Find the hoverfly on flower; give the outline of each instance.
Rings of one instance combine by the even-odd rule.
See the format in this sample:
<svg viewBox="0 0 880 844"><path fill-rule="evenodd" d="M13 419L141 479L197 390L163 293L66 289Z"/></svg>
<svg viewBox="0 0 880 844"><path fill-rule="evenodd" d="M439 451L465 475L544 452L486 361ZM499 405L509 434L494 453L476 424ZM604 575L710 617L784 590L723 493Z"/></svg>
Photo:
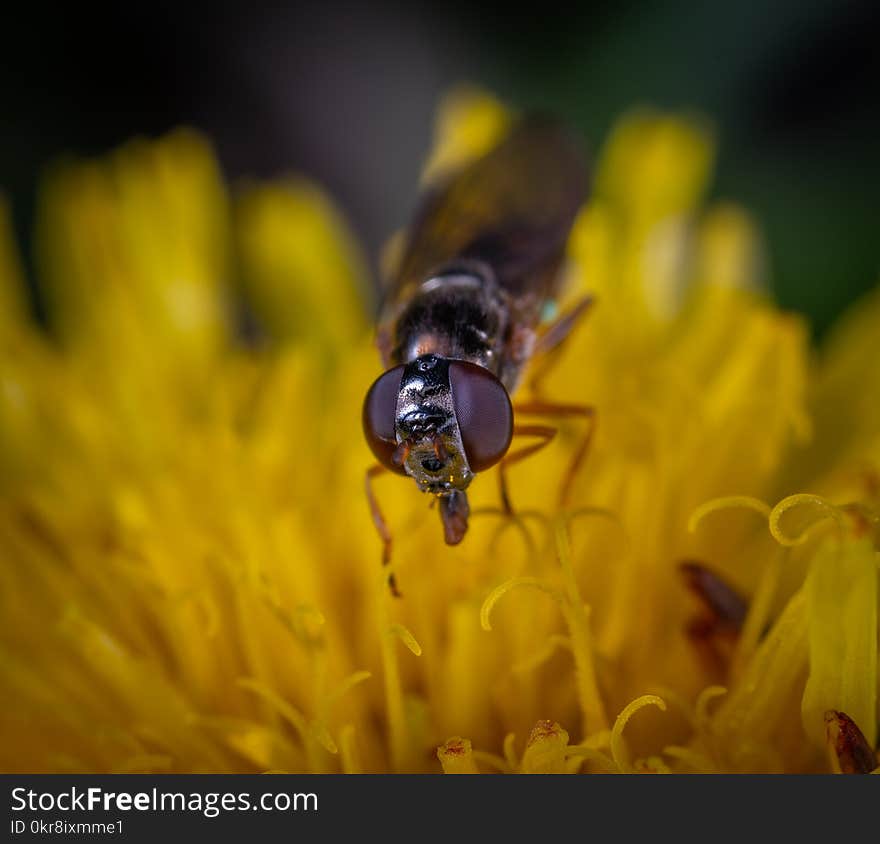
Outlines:
<svg viewBox="0 0 880 844"><path fill-rule="evenodd" d="M579 145L562 127L547 118L523 117L496 147L426 191L410 228L399 266L387 287L376 339L386 371L370 387L363 406L363 430L378 464L367 472L367 494L374 522L383 540L383 562L390 561L391 537L370 482L385 470L413 478L421 491L437 496L446 544L458 544L467 532L469 508L466 490L476 474L498 465L504 512L512 513L504 469L544 447L557 431L548 425L517 424L518 415L579 416L592 423L592 407L539 400L511 404L511 398L526 365L534 356L553 352L592 302L588 296L553 321L542 324L558 296L566 241L587 192L587 172ZM591 423L561 485L561 499L586 451L592 427ZM513 437L532 437L535 442L510 450Z"/></svg>

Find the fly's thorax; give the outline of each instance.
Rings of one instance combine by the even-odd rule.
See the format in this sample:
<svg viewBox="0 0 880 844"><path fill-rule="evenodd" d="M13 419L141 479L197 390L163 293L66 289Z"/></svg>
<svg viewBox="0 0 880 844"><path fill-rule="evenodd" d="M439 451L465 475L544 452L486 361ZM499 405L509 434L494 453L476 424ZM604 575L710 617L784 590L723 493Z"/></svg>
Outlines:
<svg viewBox="0 0 880 844"><path fill-rule="evenodd" d="M395 435L403 456L403 466L422 491L438 495L446 495L466 489L474 475L468 463L457 420L449 374L449 360L434 354L426 354L412 361L405 366L401 380L396 408Z"/></svg>
<svg viewBox="0 0 880 844"><path fill-rule="evenodd" d="M509 320L506 304L488 267L475 266L462 269L450 269L431 276L414 289L409 299L396 316L394 331L392 361L407 363L429 354L471 362L497 373L502 361L504 340Z"/></svg>

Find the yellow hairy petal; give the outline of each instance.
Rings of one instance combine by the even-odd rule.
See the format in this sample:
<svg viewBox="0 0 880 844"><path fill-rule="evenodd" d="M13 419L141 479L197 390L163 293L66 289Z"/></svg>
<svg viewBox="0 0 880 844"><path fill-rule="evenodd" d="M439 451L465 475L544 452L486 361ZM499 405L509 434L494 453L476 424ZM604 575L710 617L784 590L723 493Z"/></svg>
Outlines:
<svg viewBox="0 0 880 844"><path fill-rule="evenodd" d="M809 674L802 702L803 727L818 747L824 745L824 713L830 709L843 711L860 726L869 744L874 745L877 735L878 651L877 605L878 601L878 565L880 557L869 539L852 539L841 541L827 539L813 558L806 586L809 622Z"/></svg>
<svg viewBox="0 0 880 844"><path fill-rule="evenodd" d="M38 222L38 255L55 321L66 340L77 346L91 348L112 357L116 364L137 365L145 355L155 356L171 347L176 355L200 361L225 341L229 264L229 215L225 192L215 160L206 142L191 132L180 131L154 144L136 140L120 150L107 162L63 165L44 188Z"/></svg>
<svg viewBox="0 0 880 844"><path fill-rule="evenodd" d="M322 357L334 355L363 336L367 330L367 273L364 260L338 211L317 187L305 181L288 178L285 183L247 187L236 202L238 243L240 250L245 293L260 323L276 342L312 343Z"/></svg>
<svg viewBox="0 0 880 844"><path fill-rule="evenodd" d="M509 129L512 114L492 95L476 87L463 86L447 94L440 105L436 119L433 148L423 173L423 182L433 181L483 155L493 148Z"/></svg>
<svg viewBox="0 0 880 844"><path fill-rule="evenodd" d="M700 284L733 289L761 288L763 281L764 269L763 245L755 223L743 209L731 204L721 204L711 209L705 216L700 226L695 274Z"/></svg>
<svg viewBox="0 0 880 844"><path fill-rule="evenodd" d="M612 200L626 210L636 224L641 226L669 215L679 214L691 209L704 189L714 157L714 139L708 126L696 120L682 120L646 111L634 113L619 123L602 153L596 190L598 196Z"/></svg>
<svg viewBox="0 0 880 844"><path fill-rule="evenodd" d="M772 747L800 739L800 725L795 738L791 735L792 721L784 715L789 712L794 698L800 695L808 656L807 632L808 624L807 601L802 589L791 597L769 632L765 636L746 667L730 686L727 696L723 699L710 720L712 732L718 735L729 750L730 758L725 761L736 770L741 763L745 770L754 770L751 747L765 748L758 753L766 759L777 756ZM747 751L751 758L744 758Z"/></svg>

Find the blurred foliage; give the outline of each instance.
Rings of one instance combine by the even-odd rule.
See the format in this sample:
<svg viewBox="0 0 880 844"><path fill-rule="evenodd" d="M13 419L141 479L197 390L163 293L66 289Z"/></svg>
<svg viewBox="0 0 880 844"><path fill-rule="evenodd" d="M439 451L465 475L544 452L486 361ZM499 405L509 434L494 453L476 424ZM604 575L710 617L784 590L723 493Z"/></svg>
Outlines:
<svg viewBox="0 0 880 844"><path fill-rule="evenodd" d="M720 147L712 196L734 199L751 209L765 233L770 256L770 282L780 304L807 313L817 331L823 332L846 305L873 286L880 277L877 201L880 190L880 159L877 154L880 113L877 97L880 69L876 46L880 32L880 15L876 3L820 0L783 0L777 3L671 0L661 3L594 3L566 16L552 11L519 19L496 15L471 21L505 56L490 83L521 102L565 113L589 138L602 139L623 108L638 104L699 111L715 122Z"/></svg>
<svg viewBox="0 0 880 844"><path fill-rule="evenodd" d="M208 8L155 0L139 4L18 4L6 28L5 60L0 79L5 122L0 137L0 188L9 193L19 239L29 238L38 174L58 154L97 155L135 134L157 134L179 124L195 125L214 139L227 176L270 176L292 171L320 181L338 199L374 260L385 237L405 221L415 195L418 170L430 137L430 115L441 93L464 79L485 85L513 104L558 111L599 147L616 117L634 105L699 112L714 122L720 145L712 198L730 199L752 209L768 241L770 282L782 306L803 310L821 333L847 304L880 279L876 205L880 189L878 80L878 6L869 0L781 0L775 3L674 0L654 3L600 0L570 8L436 0L275 4L221 2Z"/></svg>

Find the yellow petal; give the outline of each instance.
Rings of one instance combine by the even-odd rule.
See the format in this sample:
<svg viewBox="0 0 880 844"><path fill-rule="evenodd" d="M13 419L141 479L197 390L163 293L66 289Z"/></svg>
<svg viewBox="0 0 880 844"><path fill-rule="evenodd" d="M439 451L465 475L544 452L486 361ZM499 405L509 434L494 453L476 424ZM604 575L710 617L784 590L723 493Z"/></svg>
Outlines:
<svg viewBox="0 0 880 844"><path fill-rule="evenodd" d="M869 744L873 747L877 734L878 643L877 611L878 591L878 554L869 538L840 540L827 539L815 554L807 581L809 628L809 675L801 704L804 730L819 747L825 745L824 716L827 710L843 711L860 726Z"/></svg>
<svg viewBox="0 0 880 844"><path fill-rule="evenodd" d="M59 165L45 184L38 217L39 263L55 322L65 339L73 345L89 347L118 364L130 355L132 365L142 356L155 362L166 350L179 366L188 358L200 359L215 352L226 336L226 286L229 274L228 207L218 168L208 145L196 134L180 130L155 143L134 141L114 154L108 162Z"/></svg>
<svg viewBox="0 0 880 844"><path fill-rule="evenodd" d="M478 88L463 85L446 95L440 105L436 120L433 147L423 173L423 182L433 181L483 155L495 146L505 134L510 126L511 114L494 96Z"/></svg>
<svg viewBox="0 0 880 844"><path fill-rule="evenodd" d="M626 213L635 226L644 227L665 217L680 214L693 208L705 187L714 157L714 142L711 129L698 119L680 119L644 110L634 112L619 122L602 152L598 169L596 184L596 194L610 201Z"/></svg>
<svg viewBox="0 0 880 844"><path fill-rule="evenodd" d="M289 178L282 184L252 185L244 190L237 202L237 231L246 296L261 326L276 342L310 344L318 356L326 359L360 341L368 329L371 306L365 262L340 214L320 189L304 180Z"/></svg>

